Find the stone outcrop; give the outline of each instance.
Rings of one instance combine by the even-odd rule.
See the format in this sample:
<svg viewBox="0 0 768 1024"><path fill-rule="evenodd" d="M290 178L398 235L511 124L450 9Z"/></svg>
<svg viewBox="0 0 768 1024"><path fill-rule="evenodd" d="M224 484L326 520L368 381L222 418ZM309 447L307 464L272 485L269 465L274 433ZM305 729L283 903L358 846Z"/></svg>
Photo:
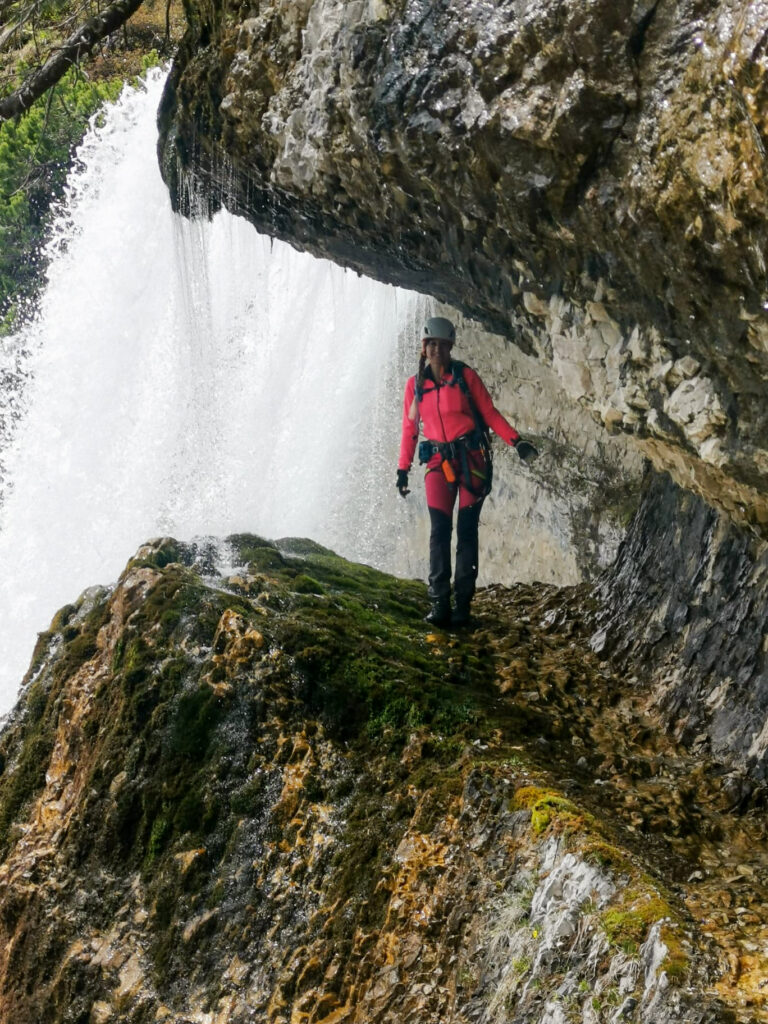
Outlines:
<svg viewBox="0 0 768 1024"><path fill-rule="evenodd" d="M732 782L734 806L739 804L758 782L763 789L768 775L768 723L768 635L765 628L768 603L768 552L767 547L664 476L648 473L642 501L614 566L605 574L599 587L598 627L592 639L593 649L626 665L635 685L649 686L666 725L692 750L707 750L730 761L736 770Z"/></svg>
<svg viewBox="0 0 768 1024"><path fill-rule="evenodd" d="M564 1022L659 1024L745 1024L764 1011L765 823L753 807L737 818L723 806L728 794L725 767L703 755L695 765L655 728L655 714L588 645L590 592L541 586L485 591L477 600L477 631L470 639L426 631L418 617L426 602L425 587L347 563L308 541L266 542L244 535L228 540L226 577L217 572L215 546L158 541L143 547L112 590L95 588L61 611L40 641L20 704L0 739L0 1016L17 1024L115 1022L326 1024Z"/></svg>
<svg viewBox="0 0 768 1024"><path fill-rule="evenodd" d="M768 407L765 401L768 360L765 273L766 221L766 3L742 0L506 2L426 0L262 0L246 9L213 1L188 6L190 26L169 82L161 114L163 168L176 204L187 209L224 202L268 232L364 272L431 293L484 323L554 368L565 393L586 406L608 430L628 432L658 467L759 534L768 531Z"/></svg>

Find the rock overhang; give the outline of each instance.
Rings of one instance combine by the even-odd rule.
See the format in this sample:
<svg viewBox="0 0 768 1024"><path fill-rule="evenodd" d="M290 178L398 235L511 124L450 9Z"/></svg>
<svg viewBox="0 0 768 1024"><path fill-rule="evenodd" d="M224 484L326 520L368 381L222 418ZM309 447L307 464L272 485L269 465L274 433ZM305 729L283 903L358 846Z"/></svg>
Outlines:
<svg viewBox="0 0 768 1024"><path fill-rule="evenodd" d="M709 0L679 4L566 0L560 4L392 0L308 0L290 5L270 0L244 10L211 5L190 8L190 27L169 81L160 117L162 165L176 205L190 212L201 197L208 208L222 202L268 233L372 276L434 294L551 365L569 398L587 407L609 430L629 432L658 467L763 536L768 532L768 291L765 284L766 214L765 104L768 46L763 31L768 4Z"/></svg>

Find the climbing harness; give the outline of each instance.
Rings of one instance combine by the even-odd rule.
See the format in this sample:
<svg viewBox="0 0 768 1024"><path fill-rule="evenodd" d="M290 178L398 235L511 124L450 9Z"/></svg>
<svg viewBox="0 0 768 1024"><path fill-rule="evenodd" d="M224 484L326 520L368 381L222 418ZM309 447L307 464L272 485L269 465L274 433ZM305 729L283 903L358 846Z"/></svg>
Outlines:
<svg viewBox="0 0 768 1024"><path fill-rule="evenodd" d="M462 485L476 497L485 497L491 492L493 473L492 452L488 428L474 402L463 374L466 364L454 359L451 363L451 372L453 379L449 387L457 383L467 400L475 425L475 430L458 438L451 442L439 442L428 440L420 442L418 450L420 464L428 463L437 453L441 456L441 467L448 483L456 483L456 474L450 460L458 463ZM485 464L485 472L482 476L471 469L468 454L473 451L482 451ZM424 397L424 389L416 377L416 397L419 405ZM472 477L478 478L481 482L476 485Z"/></svg>
<svg viewBox="0 0 768 1024"><path fill-rule="evenodd" d="M445 459L459 459L461 455L461 450L466 449L473 451L481 450L483 445L482 433L477 430L462 436L451 442L437 442L429 440L420 441L418 449L420 463L427 463L434 455L439 454Z"/></svg>

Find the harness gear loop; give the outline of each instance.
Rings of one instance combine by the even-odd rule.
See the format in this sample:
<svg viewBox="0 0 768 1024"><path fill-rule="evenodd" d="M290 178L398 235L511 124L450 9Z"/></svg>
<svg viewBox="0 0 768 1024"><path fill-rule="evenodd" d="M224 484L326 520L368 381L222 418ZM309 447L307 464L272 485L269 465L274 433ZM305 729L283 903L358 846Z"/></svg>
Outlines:
<svg viewBox="0 0 768 1024"><path fill-rule="evenodd" d="M444 475L448 483L455 484L457 479L450 461L445 458L442 462L441 467Z"/></svg>

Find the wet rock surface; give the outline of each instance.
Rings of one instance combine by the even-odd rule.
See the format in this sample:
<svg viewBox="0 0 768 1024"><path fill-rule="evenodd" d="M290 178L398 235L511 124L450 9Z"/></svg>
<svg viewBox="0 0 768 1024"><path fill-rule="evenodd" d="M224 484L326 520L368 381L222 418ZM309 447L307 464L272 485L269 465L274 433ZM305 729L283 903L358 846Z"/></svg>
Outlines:
<svg viewBox="0 0 768 1024"><path fill-rule="evenodd" d="M537 738L539 765L548 767L570 800L587 807L603 822L622 822L623 842L663 875L708 936L715 938L720 969L727 968L714 987L741 1006L739 1020L768 1020L764 979L766 924L768 920L767 858L763 795L748 785L740 790L740 800L733 801L734 780L745 778L729 761L710 756L702 742L693 753L664 728L664 715L648 686L653 677L651 665L642 659L619 671L589 647L594 593L585 587L566 591L540 587L489 588L481 596L481 637L490 641L499 664L500 690L515 697L516 706L545 711L546 727ZM513 612L516 623L504 637L499 635L497 624L500 608ZM482 632L489 619L489 634Z"/></svg>
<svg viewBox="0 0 768 1024"><path fill-rule="evenodd" d="M768 521L768 421L764 399L768 369L765 269L766 182L764 96L766 87L765 4L734 0L532 3L440 0L308 0L295 4L266 0L254 6L189 5L190 28L171 76L160 118L164 171L176 204L185 209L223 202L251 219L259 228L366 273L429 292L481 321L554 369L566 394L588 407L606 428L636 437L656 466L765 537Z"/></svg>
<svg viewBox="0 0 768 1024"><path fill-rule="evenodd" d="M60 613L39 645L22 700L0 739L0 933L0 1005L3 1018L20 1022L322 1022L530 1021L745 1022L768 1018L764 988L768 863L759 794L732 805L732 766L703 750L694 754L665 730L643 662L635 665L636 685L592 647L596 591L538 585L487 588L477 596L473 631L429 633L422 624L425 588L354 565L307 541L266 542L245 535L229 539L227 573L217 572L214 547L159 541L142 548L112 591L95 588Z"/></svg>

